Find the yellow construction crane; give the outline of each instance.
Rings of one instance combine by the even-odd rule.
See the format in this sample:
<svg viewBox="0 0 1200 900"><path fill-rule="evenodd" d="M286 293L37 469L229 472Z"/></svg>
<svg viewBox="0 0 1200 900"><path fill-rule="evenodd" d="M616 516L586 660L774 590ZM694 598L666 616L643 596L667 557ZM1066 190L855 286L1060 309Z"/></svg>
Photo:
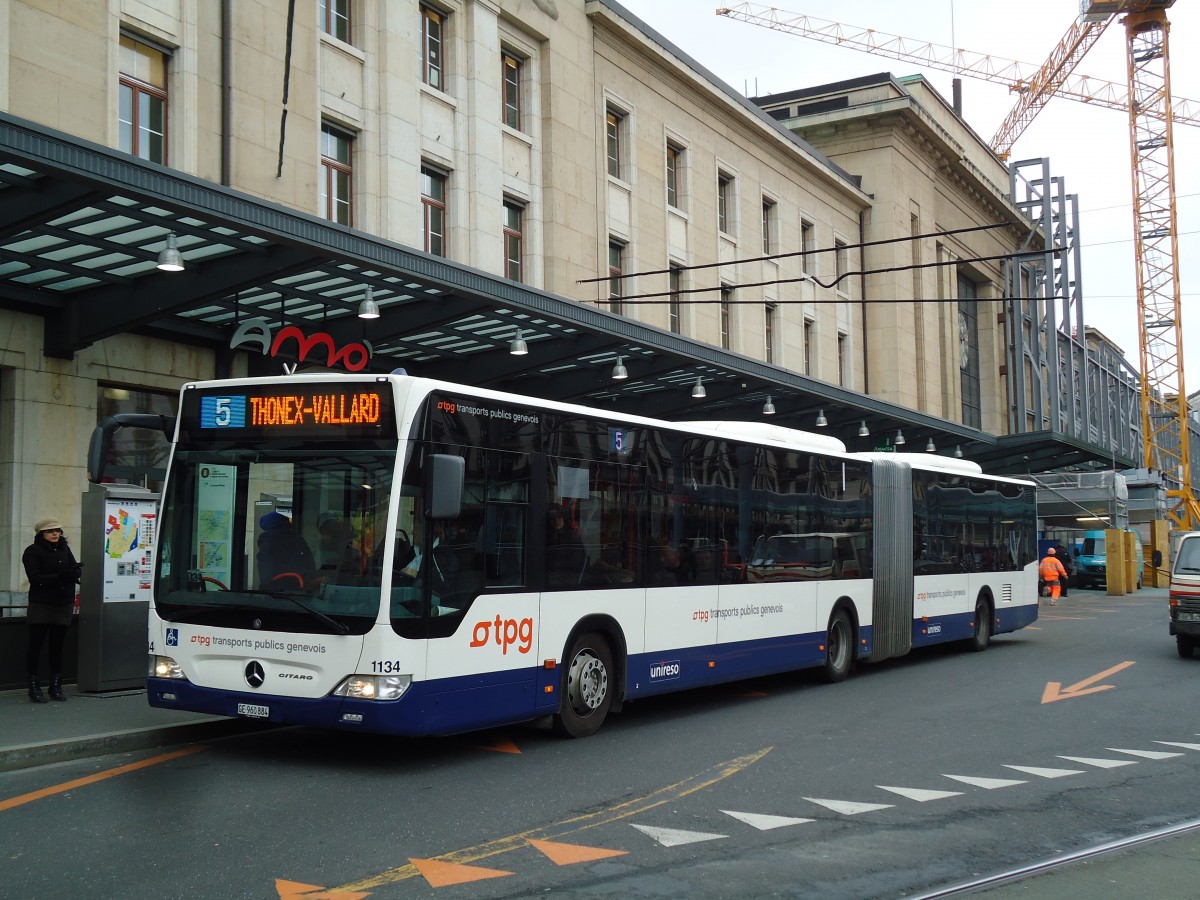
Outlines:
<svg viewBox="0 0 1200 900"><path fill-rule="evenodd" d="M1200 107L1192 101L1173 100L1171 91L1167 10L1176 0L1082 0L1080 15L1041 67L793 13L751 2L716 9L718 15L779 31L975 78L1003 83L1018 94L1018 101L992 140L992 149L1006 160L1016 140L1051 98L1060 97L1125 111L1129 117L1140 360L1142 379L1141 402L1144 466L1161 471L1180 486L1168 490L1170 518L1177 529L1200 530L1200 506L1191 484L1187 397L1184 382L1177 222L1174 183L1173 125L1200 125ZM1081 59L1116 18L1123 17L1127 51L1127 87L1072 74Z"/></svg>

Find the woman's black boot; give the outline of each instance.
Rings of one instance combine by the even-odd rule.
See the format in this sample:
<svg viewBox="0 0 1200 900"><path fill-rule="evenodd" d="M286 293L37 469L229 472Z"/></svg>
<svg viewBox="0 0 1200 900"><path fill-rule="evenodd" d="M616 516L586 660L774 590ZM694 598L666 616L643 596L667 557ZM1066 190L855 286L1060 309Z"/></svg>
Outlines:
<svg viewBox="0 0 1200 900"><path fill-rule="evenodd" d="M62 689L61 675L53 675L50 686L49 695L52 700L59 701L66 701L67 698Z"/></svg>
<svg viewBox="0 0 1200 900"><path fill-rule="evenodd" d="M41 688L36 677L30 677L28 694L31 702L36 703L48 703L48 700Z"/></svg>

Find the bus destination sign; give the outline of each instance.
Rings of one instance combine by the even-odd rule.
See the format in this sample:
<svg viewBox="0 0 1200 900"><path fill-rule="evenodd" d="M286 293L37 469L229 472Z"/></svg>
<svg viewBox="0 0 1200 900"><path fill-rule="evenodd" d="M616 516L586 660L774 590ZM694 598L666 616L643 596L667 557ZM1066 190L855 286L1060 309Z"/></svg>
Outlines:
<svg viewBox="0 0 1200 900"><path fill-rule="evenodd" d="M272 434L336 439L350 437L378 437L395 435L390 391L385 387L367 384L330 385L296 384L288 386L239 387L224 391L211 390L184 393L184 421L194 428L193 436L201 439L215 437L217 433L234 432L264 436Z"/></svg>

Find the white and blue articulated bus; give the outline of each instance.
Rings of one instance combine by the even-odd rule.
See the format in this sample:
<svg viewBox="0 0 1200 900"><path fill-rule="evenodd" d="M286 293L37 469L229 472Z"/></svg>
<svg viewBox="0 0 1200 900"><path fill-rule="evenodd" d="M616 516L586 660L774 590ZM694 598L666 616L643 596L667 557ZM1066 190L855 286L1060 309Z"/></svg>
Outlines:
<svg viewBox="0 0 1200 900"><path fill-rule="evenodd" d="M300 376L195 383L184 386L162 505L149 629L148 699L152 706L339 729L411 735L450 733L550 717L560 732L577 737L595 733L609 713L638 698L783 671L818 667L831 682L845 679L854 664L898 657L919 646L954 641L983 651L994 634L1020 629L1037 619L1036 490L1027 481L987 476L973 463L913 454L853 454L835 439L775 426L724 422L671 423L396 374Z"/></svg>

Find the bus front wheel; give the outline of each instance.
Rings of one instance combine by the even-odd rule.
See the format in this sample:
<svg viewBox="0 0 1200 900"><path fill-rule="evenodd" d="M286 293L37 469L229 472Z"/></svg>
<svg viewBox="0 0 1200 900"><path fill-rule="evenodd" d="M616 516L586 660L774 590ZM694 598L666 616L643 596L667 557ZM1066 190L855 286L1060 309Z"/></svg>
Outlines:
<svg viewBox="0 0 1200 900"><path fill-rule="evenodd" d="M853 658L853 630L848 616L844 610L837 610L830 619L828 629L826 644L826 657L824 667L824 678L829 683L837 683L845 680L849 674Z"/></svg>
<svg viewBox="0 0 1200 900"><path fill-rule="evenodd" d="M1195 647L1195 637L1186 635L1177 635L1177 651L1180 657L1189 659L1193 656L1193 652Z"/></svg>
<svg viewBox="0 0 1200 900"><path fill-rule="evenodd" d="M607 641L599 633L587 633L575 639L566 658L565 685L559 713L554 718L554 728L560 734L574 738L590 736L600 728L611 705L614 686L612 654Z"/></svg>

